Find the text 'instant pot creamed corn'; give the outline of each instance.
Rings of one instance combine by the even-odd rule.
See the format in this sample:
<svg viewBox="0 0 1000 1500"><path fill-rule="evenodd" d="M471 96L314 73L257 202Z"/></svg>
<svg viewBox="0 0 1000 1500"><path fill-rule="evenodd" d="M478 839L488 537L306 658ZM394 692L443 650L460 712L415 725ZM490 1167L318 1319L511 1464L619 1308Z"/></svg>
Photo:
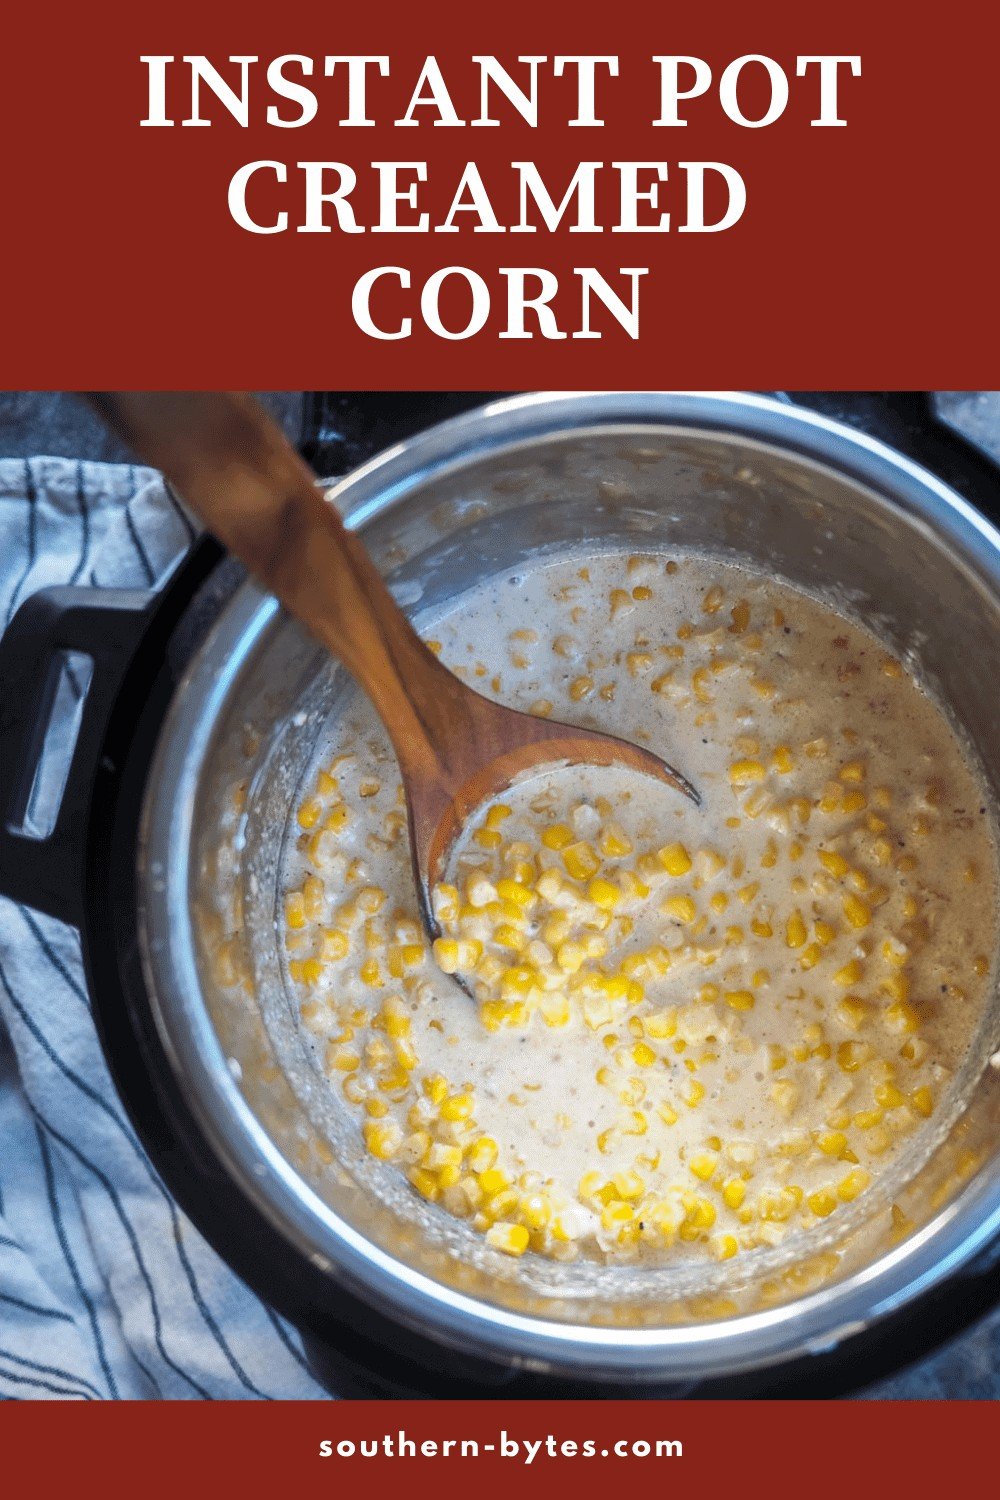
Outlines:
<svg viewBox="0 0 1000 1500"><path fill-rule="evenodd" d="M417 1194L468 1222L500 1251L574 1257L737 1256L820 1224L858 1198L935 1117L979 1019L993 966L996 875L991 825L980 788L944 718L876 639L812 599L737 568L704 559L617 555L563 558L467 594L434 625L432 647L468 682L513 706L614 732L659 752L698 785L702 807L634 773L560 767L514 786L469 827L434 904L442 934L430 952L416 913L398 771L375 713L357 695L329 731L296 813L282 906L288 979L330 1084L356 1113L368 1151L406 1176ZM475 1003L444 976L459 972L476 994Z"/></svg>

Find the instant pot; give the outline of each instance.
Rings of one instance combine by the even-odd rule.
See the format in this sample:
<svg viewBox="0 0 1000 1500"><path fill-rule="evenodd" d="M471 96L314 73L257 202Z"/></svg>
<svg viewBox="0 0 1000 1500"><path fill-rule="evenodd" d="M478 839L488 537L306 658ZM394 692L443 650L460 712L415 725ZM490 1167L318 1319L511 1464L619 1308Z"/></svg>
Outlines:
<svg viewBox="0 0 1000 1500"><path fill-rule="evenodd" d="M321 723L344 689L344 677L210 539L198 541L157 594L65 588L43 590L23 603L0 642L0 891L78 927L94 1011L112 1074L138 1134L167 1185L200 1231L256 1292L300 1329L314 1370L338 1394L453 1396L830 1395L909 1362L992 1308L1000 1291L1000 1031L996 999L910 1179L890 1185L906 1231L878 1185L814 1237L698 1271L509 1261L378 1170L310 1067L281 980L274 923L278 866L290 809ZM913 666L957 721L995 797L1000 786L1000 535L983 513L1000 514L1000 482L989 460L940 425L901 430L936 472L860 430L786 400L735 394L609 393L449 399L470 408L369 458L363 450L439 414L446 398L373 396L351 408L352 434L329 403L313 412L312 459L338 445L352 472L331 484L331 498L360 533L407 611L434 610L474 581L575 543L646 550L685 546L752 563L848 609ZM54 827L31 826L32 795L52 702L66 661L92 664L75 746ZM240 889L238 985L219 979L212 913L221 871ZM224 833L235 786L246 800L237 835Z"/></svg>

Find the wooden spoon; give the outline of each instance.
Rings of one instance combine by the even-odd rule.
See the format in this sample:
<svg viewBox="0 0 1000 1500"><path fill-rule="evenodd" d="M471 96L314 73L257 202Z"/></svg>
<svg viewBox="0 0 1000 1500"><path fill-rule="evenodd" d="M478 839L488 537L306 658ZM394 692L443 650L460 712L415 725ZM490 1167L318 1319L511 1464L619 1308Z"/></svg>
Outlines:
<svg viewBox="0 0 1000 1500"><path fill-rule="evenodd" d="M654 755L624 740L512 710L485 698L460 681L428 650L396 603L359 538L345 528L334 505L324 499L311 472L253 396L235 393L89 392L90 402L141 458L162 471L208 528L347 669L373 702L393 744L402 775L409 820L411 857L423 923L431 938L439 935L430 895L444 874L449 851L468 817L522 774L550 762L618 765L650 775L698 803L698 794L683 776Z"/></svg>

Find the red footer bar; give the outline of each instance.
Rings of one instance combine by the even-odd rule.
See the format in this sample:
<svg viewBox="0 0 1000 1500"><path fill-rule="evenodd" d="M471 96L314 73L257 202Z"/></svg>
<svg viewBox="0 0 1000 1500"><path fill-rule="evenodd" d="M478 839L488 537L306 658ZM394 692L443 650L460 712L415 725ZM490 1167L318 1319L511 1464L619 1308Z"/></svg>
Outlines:
<svg viewBox="0 0 1000 1500"><path fill-rule="evenodd" d="M993 1458L998 1428L995 1403L715 1402L401 1402L123 1404L7 1403L0 1414L4 1488L13 1495L17 1479L47 1493L73 1493L85 1479L107 1495L182 1500L190 1483L224 1485L227 1493L319 1494L400 1493L399 1486L455 1482L465 1486L459 1493L507 1499L559 1481L580 1494L615 1495L617 1485L641 1483L651 1493L740 1494L720 1487L764 1480L779 1493L801 1488L813 1500L846 1500L875 1493L875 1482L890 1480L896 1493L927 1493L933 1484L960 1484Z"/></svg>

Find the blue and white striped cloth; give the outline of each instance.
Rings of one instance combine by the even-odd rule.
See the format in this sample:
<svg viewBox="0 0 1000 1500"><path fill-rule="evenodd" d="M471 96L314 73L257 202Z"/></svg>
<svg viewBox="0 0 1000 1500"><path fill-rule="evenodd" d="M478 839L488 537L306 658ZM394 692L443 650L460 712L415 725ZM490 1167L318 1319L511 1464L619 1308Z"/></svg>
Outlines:
<svg viewBox="0 0 1000 1500"><path fill-rule="evenodd" d="M319 1398L325 1394L308 1373L297 1337L228 1270L176 1207L141 1147L117 1099L100 1050L84 985L76 931L0 898L0 1399L252 1399ZM0 461L0 627L8 621L25 595L46 585L73 583L101 587L154 585L195 534L153 470L41 458Z"/></svg>

